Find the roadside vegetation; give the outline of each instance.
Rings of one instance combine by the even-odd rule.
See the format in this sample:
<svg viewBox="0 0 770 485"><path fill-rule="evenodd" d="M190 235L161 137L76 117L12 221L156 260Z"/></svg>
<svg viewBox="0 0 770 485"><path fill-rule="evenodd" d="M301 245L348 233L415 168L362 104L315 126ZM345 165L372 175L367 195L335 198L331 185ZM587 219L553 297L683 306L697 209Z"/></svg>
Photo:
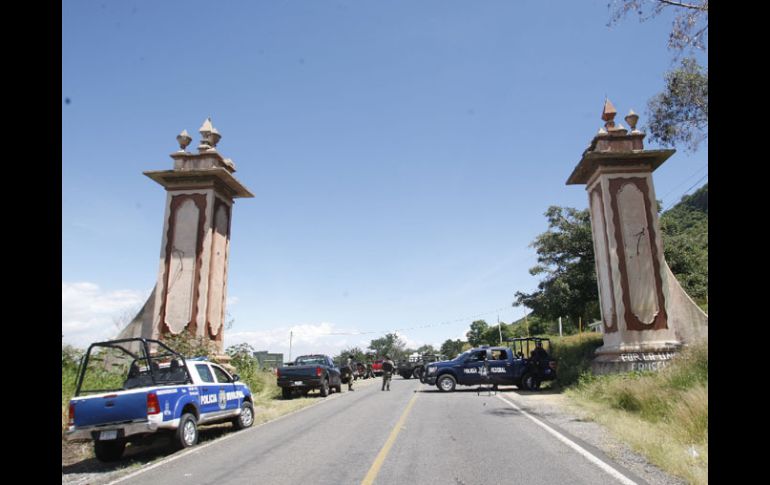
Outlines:
<svg viewBox="0 0 770 485"><path fill-rule="evenodd" d="M658 372L642 372L603 376L595 376L590 373L583 373L576 385L566 391L567 395L594 420L610 429L614 434L659 467L694 484L708 484L708 344L705 342L685 349L677 355L667 367Z"/></svg>

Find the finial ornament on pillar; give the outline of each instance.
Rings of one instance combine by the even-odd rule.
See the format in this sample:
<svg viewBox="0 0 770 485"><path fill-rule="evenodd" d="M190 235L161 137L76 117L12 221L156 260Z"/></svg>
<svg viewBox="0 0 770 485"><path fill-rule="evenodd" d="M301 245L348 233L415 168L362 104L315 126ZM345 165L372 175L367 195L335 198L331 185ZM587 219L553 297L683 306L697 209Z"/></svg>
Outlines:
<svg viewBox="0 0 770 485"><path fill-rule="evenodd" d="M186 147L191 143L192 139L189 135L185 128L176 138L180 147L180 152L186 152Z"/></svg>
<svg viewBox="0 0 770 485"><path fill-rule="evenodd" d="M633 134L637 134L641 133L640 131L636 129L636 125L638 121L639 117L633 110L630 110L628 115L624 118L627 123L628 123L632 131L630 132Z"/></svg>
<svg viewBox="0 0 770 485"><path fill-rule="evenodd" d="M221 136L217 129L213 127L210 116L204 122L199 131L201 135L201 141L198 147L199 152L202 153L206 151L216 151L215 148L221 137Z"/></svg>

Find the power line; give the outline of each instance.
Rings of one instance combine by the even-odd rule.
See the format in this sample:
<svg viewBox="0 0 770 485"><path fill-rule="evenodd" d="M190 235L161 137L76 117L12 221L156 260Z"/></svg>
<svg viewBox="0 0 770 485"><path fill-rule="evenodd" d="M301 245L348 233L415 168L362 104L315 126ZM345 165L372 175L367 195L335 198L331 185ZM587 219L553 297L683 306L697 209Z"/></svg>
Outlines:
<svg viewBox="0 0 770 485"><path fill-rule="evenodd" d="M341 332L332 332L319 334L315 334L319 336L349 336L373 334L393 333L402 331L436 327L439 326L452 324L465 321L487 315L496 313L509 308L508 305L497 309L451 320L435 323L405 328L391 329L376 331Z"/></svg>
<svg viewBox="0 0 770 485"><path fill-rule="evenodd" d="M680 195L676 202L674 202L668 205L664 210L668 210L669 209L674 205L678 203L684 195L685 195L696 186L703 180L708 177L708 172L707 172L691 186L685 191Z"/></svg>
<svg viewBox="0 0 770 485"><path fill-rule="evenodd" d="M688 176L675 186L666 194L661 199L665 200L667 196L671 194L676 189L681 186L685 183L695 175L708 166L708 164L705 164L699 168L694 172L690 175Z"/></svg>

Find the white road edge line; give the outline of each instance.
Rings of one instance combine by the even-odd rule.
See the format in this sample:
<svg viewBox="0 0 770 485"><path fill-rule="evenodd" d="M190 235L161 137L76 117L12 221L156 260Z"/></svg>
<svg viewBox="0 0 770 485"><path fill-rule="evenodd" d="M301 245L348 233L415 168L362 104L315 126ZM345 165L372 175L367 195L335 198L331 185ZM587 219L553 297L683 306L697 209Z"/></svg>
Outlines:
<svg viewBox="0 0 770 485"><path fill-rule="evenodd" d="M496 397L515 409L534 422L543 428L562 442L582 455L591 462L610 475L627 485L637 485L636 483L625 476L568 438L541 421L534 417L518 406L509 400L498 394Z"/></svg>
<svg viewBox="0 0 770 485"><path fill-rule="evenodd" d="M222 437L213 440L204 444L194 446L188 450L164 459L149 466L143 467L141 469L113 480L105 485L113 485L170 462L188 455L199 452L207 447L237 436L243 436L244 432L249 432L257 429L263 426L277 421L295 414L340 397L344 394L336 394L336 393L318 402L291 412L247 429L239 432L232 432Z"/></svg>

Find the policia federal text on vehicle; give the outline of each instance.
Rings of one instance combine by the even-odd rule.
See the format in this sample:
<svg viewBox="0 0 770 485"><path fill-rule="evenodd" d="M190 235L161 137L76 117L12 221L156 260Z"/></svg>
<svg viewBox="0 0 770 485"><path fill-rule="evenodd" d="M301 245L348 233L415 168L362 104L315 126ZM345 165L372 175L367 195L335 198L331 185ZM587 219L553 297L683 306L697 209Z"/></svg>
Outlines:
<svg viewBox="0 0 770 485"><path fill-rule="evenodd" d="M421 381L430 385L435 385L443 392L453 392L457 384L470 386L490 383L494 385L516 385L519 389L530 390L539 390L541 382L556 379L556 360L550 357L550 340L541 338L531 337L510 340L513 348L485 346L471 349L459 355L454 360L431 363L427 365ZM544 342L549 349L543 348Z"/></svg>

